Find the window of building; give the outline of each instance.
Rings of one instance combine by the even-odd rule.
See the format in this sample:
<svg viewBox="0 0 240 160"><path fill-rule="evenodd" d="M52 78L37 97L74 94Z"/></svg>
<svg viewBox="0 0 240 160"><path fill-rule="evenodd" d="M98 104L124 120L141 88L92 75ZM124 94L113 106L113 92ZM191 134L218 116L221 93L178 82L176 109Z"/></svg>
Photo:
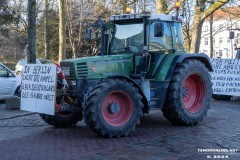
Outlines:
<svg viewBox="0 0 240 160"><path fill-rule="evenodd" d="M205 28L206 33L209 29L207 24L205 27Z"/></svg>
<svg viewBox="0 0 240 160"><path fill-rule="evenodd" d="M237 33L237 38L240 38L240 33Z"/></svg>
<svg viewBox="0 0 240 160"><path fill-rule="evenodd" d="M222 50L219 50L219 56L222 57Z"/></svg>
<svg viewBox="0 0 240 160"><path fill-rule="evenodd" d="M239 39L236 39L235 44L239 44Z"/></svg>
<svg viewBox="0 0 240 160"><path fill-rule="evenodd" d="M204 44L207 45L208 45L208 37L204 38Z"/></svg>
<svg viewBox="0 0 240 160"><path fill-rule="evenodd" d="M230 43L230 40L228 36L227 43Z"/></svg>
<svg viewBox="0 0 240 160"><path fill-rule="evenodd" d="M208 50L205 50L204 48L203 52L204 54L208 54Z"/></svg>
<svg viewBox="0 0 240 160"><path fill-rule="evenodd" d="M221 37L220 36L219 41L220 44L223 43L223 38Z"/></svg>
<svg viewBox="0 0 240 160"><path fill-rule="evenodd" d="M235 25L235 29L240 29L239 24L240 23L236 23Z"/></svg>

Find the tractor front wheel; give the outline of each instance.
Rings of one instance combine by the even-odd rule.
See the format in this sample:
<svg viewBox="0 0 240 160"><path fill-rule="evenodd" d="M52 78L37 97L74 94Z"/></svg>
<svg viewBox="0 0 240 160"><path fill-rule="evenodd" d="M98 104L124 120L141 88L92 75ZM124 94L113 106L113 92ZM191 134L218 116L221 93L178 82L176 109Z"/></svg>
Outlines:
<svg viewBox="0 0 240 160"><path fill-rule="evenodd" d="M78 121L81 121L83 116L82 115L81 109L77 110L79 111L72 112L64 111L56 112L55 115L39 114L39 115L46 123L55 127L60 128L72 127L76 125Z"/></svg>
<svg viewBox="0 0 240 160"><path fill-rule="evenodd" d="M143 105L141 100L141 96L138 92L137 88L133 86L133 84L126 81L127 80L115 79L105 79L96 85L90 92L87 96L86 107L84 111L84 118L87 125L94 131L99 134L103 136L112 137L116 137L127 136L130 132L134 130L136 125L140 123L140 118L142 115L142 109Z"/></svg>
<svg viewBox="0 0 240 160"><path fill-rule="evenodd" d="M201 121L206 114L210 106L211 99L212 93L212 86L209 73L206 67L200 61L194 60L186 60L180 64L176 67L172 76L168 89L165 101L164 107L162 108L163 114L168 120L174 124L189 125L194 125Z"/></svg>
<svg viewBox="0 0 240 160"><path fill-rule="evenodd" d="M55 112L55 115L39 114L42 119L48 124L58 128L62 128L71 127L76 125L78 121L81 121L83 117L82 112L82 108L80 102L78 104L80 107L73 109L75 110L71 112L66 110L61 110L57 112ZM56 108L61 108L61 105L64 105L61 102L62 97L57 97L56 99L57 103L55 105ZM71 105L77 105L72 103L67 107L74 107Z"/></svg>

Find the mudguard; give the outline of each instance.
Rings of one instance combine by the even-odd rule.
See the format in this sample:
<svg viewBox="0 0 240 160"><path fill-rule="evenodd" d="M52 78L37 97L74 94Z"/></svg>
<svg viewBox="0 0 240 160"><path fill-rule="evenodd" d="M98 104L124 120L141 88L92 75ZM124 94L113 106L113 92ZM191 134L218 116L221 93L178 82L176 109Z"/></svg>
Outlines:
<svg viewBox="0 0 240 160"><path fill-rule="evenodd" d="M210 61L209 57L207 55L203 54L195 53L197 54L183 54L175 57L172 62L171 65L171 67L169 69L165 80L168 81L169 81L171 77L173 72L176 65L176 64L181 63L185 60L190 59L195 59L201 61L204 65L205 63L206 68L210 71L213 71L213 68Z"/></svg>

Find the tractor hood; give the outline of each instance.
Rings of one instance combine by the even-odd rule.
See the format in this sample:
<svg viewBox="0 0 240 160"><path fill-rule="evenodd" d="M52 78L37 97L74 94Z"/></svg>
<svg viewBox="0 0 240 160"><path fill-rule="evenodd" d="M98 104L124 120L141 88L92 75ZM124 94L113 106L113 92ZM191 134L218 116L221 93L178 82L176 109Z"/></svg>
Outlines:
<svg viewBox="0 0 240 160"><path fill-rule="evenodd" d="M94 79L105 78L109 76L118 74L127 76L132 71L133 65L132 55L126 54L122 55L112 55L102 56L86 57L74 59L67 59L60 62L60 63L62 70L66 77L66 79L85 79L83 78Z"/></svg>

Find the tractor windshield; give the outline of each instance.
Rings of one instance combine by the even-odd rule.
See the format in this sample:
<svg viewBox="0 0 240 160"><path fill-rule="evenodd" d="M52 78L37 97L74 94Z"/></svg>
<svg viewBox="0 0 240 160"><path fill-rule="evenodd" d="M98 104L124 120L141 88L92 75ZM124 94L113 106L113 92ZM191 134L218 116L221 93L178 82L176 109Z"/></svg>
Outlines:
<svg viewBox="0 0 240 160"><path fill-rule="evenodd" d="M116 24L115 26L116 28L115 35L112 39L110 47L110 53L113 54L130 53L128 52L136 53L143 52L143 24L141 23L137 23L139 24Z"/></svg>

